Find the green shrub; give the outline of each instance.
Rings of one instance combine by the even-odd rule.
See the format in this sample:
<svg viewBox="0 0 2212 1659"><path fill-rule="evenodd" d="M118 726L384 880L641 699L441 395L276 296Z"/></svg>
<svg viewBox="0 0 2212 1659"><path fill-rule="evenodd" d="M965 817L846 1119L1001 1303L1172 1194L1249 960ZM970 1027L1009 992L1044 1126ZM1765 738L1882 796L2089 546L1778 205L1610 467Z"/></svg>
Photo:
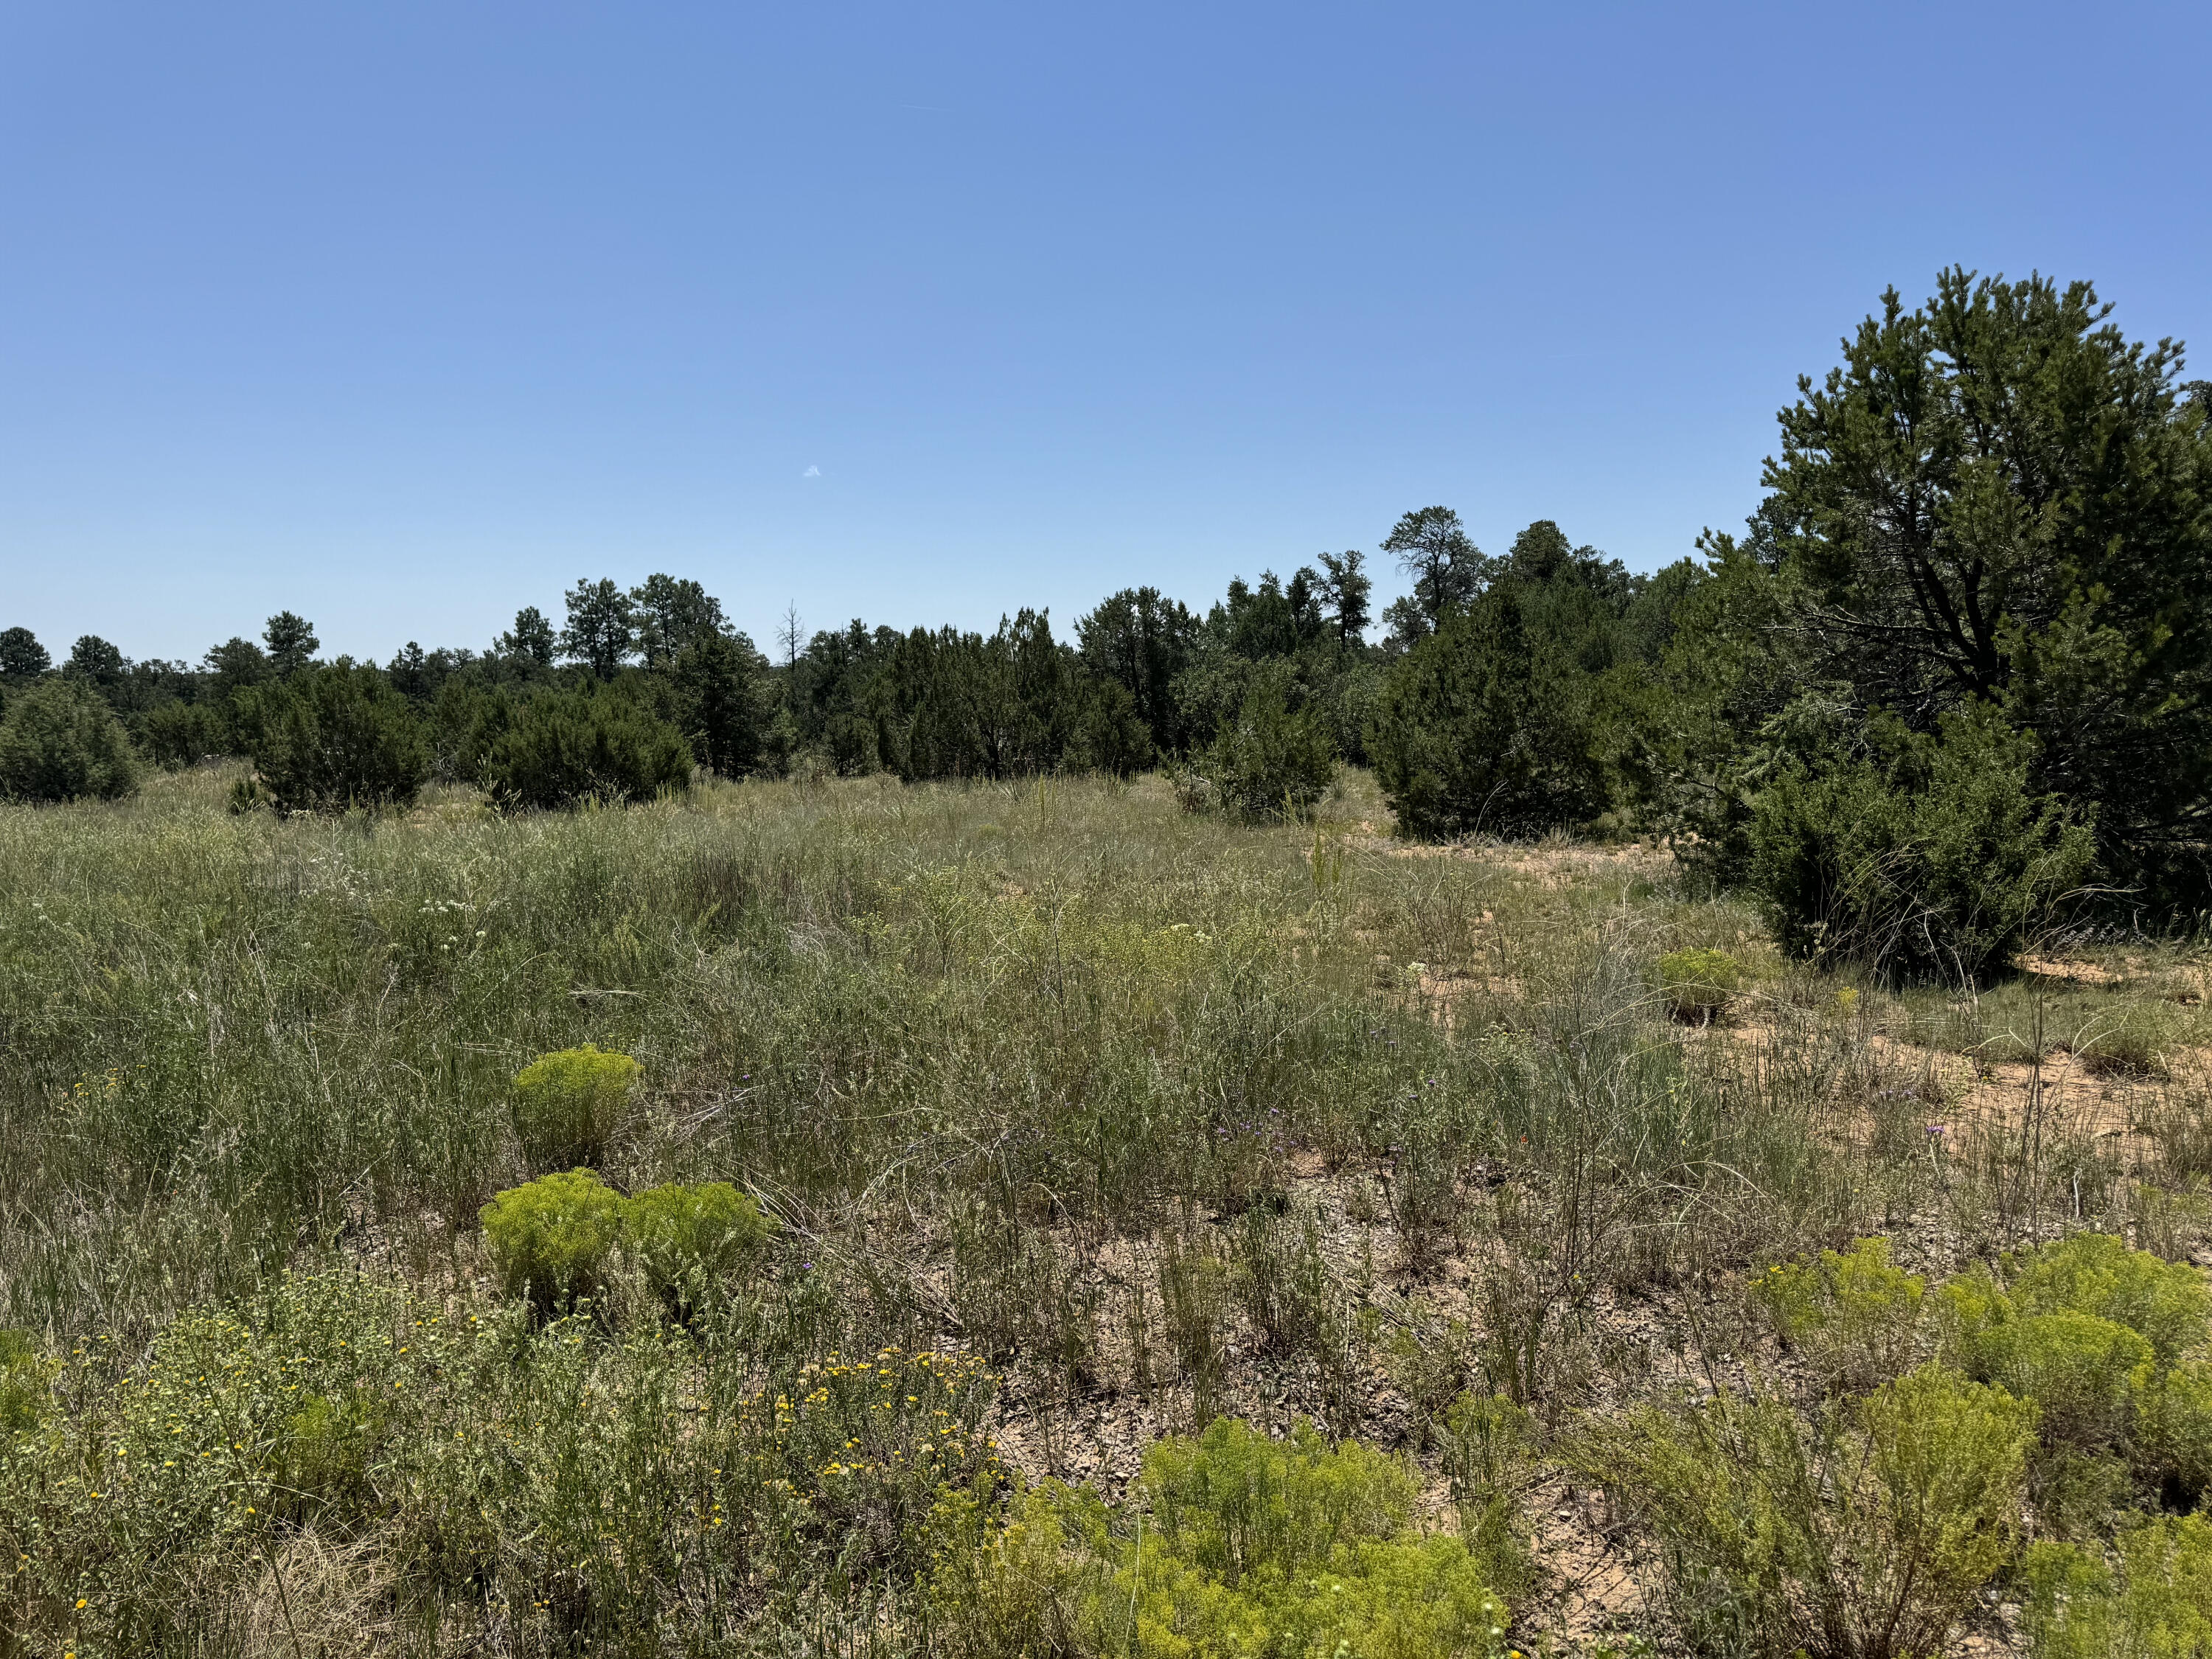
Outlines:
<svg viewBox="0 0 2212 1659"><path fill-rule="evenodd" d="M1926 1282L1892 1264L1886 1238L1859 1239L1849 1252L1823 1251L1816 1262L1771 1267L1752 1286L1787 1345L1799 1351L1809 1368L1828 1389L1862 1392L1902 1375L1916 1363L1923 1340L1922 1314Z"/></svg>
<svg viewBox="0 0 2212 1659"><path fill-rule="evenodd" d="M1750 880L1784 948L1823 963L1858 962L1887 976L1922 975L1969 981L2015 955L2032 931L2086 879L2094 859L2094 835L2062 802L2031 791L2033 737L2013 732L1994 714L1979 707L1946 716L1938 738L1911 733L1893 721L1869 726L1870 754L1788 763L1758 797L1750 827Z"/></svg>
<svg viewBox="0 0 2212 1659"><path fill-rule="evenodd" d="M429 770L428 738L409 702L392 688L382 671L340 660L249 690L239 697L240 726L257 775L281 813L340 811L354 807L412 803Z"/></svg>
<svg viewBox="0 0 2212 1659"><path fill-rule="evenodd" d="M2199 1515L2160 1517L2121 1534L2115 1547L2116 1563L2108 1563L2101 1553L2060 1543L2039 1543L2028 1551L2022 1571L2024 1625L2034 1659L2212 1659L2212 1522Z"/></svg>
<svg viewBox="0 0 2212 1659"><path fill-rule="evenodd" d="M1236 818L1248 822L1305 816L1329 789L1336 774L1336 747L1322 712L1309 706L1292 712L1281 676L1255 675L1236 714L1195 763L1195 770L1205 781L1204 802Z"/></svg>
<svg viewBox="0 0 2212 1659"><path fill-rule="evenodd" d="M140 767L125 731L107 704L91 686L73 677L49 679L9 700L0 717L0 794L32 801L61 801L84 798L116 799L130 794L139 786Z"/></svg>
<svg viewBox="0 0 2212 1659"><path fill-rule="evenodd" d="M652 799L663 792L687 788L694 760L679 731L630 694L610 686L578 690L546 690L522 702L484 745L482 769L486 787L501 807L551 809L574 806L590 799L606 804Z"/></svg>
<svg viewBox="0 0 2212 1659"><path fill-rule="evenodd" d="M173 700L155 705L137 719L138 744L150 763L165 770L180 770L226 751L230 737L224 721L209 704Z"/></svg>
<svg viewBox="0 0 2212 1659"><path fill-rule="evenodd" d="M2168 1262L2147 1251L2131 1249L2121 1239L2106 1234L2081 1233L2056 1243L2006 1255L2001 1262L2007 1297L2014 1310L2024 1315L2071 1311L2092 1315L2124 1326L2146 1339L2161 1364L2169 1364L2206 1346L2212 1315L2212 1291L2201 1271L2185 1263Z"/></svg>
<svg viewBox="0 0 2212 1659"><path fill-rule="evenodd" d="M1718 1396L1707 1407L1677 1413L1649 1407L1592 1426L1568 1450L1571 1464L1613 1489L1656 1537L1665 1566L1664 1598L1684 1641L1694 1649L1817 1659L1899 1659L1939 1651L2014 1547L2035 1407L1929 1364L1807 1425L1779 1401Z"/></svg>
<svg viewBox="0 0 2212 1659"><path fill-rule="evenodd" d="M540 1168L591 1164L600 1159L629 1101L642 1068L632 1057L588 1045L543 1055L514 1076L514 1118L519 1138L531 1165Z"/></svg>
<svg viewBox="0 0 2212 1659"><path fill-rule="evenodd" d="M633 1194L623 1205L623 1240L645 1272L650 1287L680 1316L690 1314L710 1284L743 1267L767 1244L777 1225L752 1199L727 1183L669 1183Z"/></svg>
<svg viewBox="0 0 2212 1659"><path fill-rule="evenodd" d="M1592 672L1581 649L1589 630L1581 620L1554 614L1571 596L1534 593L1517 583L1493 588L1420 641L1386 672L1366 744L1401 836L1426 841L1483 834L1524 837L1595 821L1614 804L1613 751L1631 726L1633 671L1624 668Z"/></svg>
<svg viewBox="0 0 2212 1659"><path fill-rule="evenodd" d="M2140 1367L2129 1381L2132 1413L2132 1458L2138 1474L2165 1504L2185 1508L2196 1504L2212 1485L2212 1369L2201 1361L2191 1361L2162 1371L2154 1366Z"/></svg>
<svg viewBox="0 0 2212 1659"><path fill-rule="evenodd" d="M2087 1314L2069 1310L2011 1319L1985 1330L1972 1346L1970 1370L2039 1407L2039 1431L2044 1443L2088 1452L2118 1444L2129 1429L2131 1405L2130 1378L2152 1357L2149 1344L2127 1327Z"/></svg>
<svg viewBox="0 0 2212 1659"><path fill-rule="evenodd" d="M877 723L865 715L847 710L831 714L825 726L824 748L833 770L840 776L865 776L877 770L880 763L880 737Z"/></svg>
<svg viewBox="0 0 2212 1659"><path fill-rule="evenodd" d="M1080 765L1117 777L1142 771L1152 764L1157 756L1151 732L1127 688L1116 679L1103 678L1092 681L1081 705L1071 757Z"/></svg>
<svg viewBox="0 0 2212 1659"><path fill-rule="evenodd" d="M1353 1441L1332 1449L1309 1426L1277 1443L1243 1423L1223 1419L1194 1440L1170 1437L1151 1449L1127 1516L1118 1522L1096 1493L1046 1484L1018 1504L1008 1528L941 1550L930 1591L943 1650L968 1659L1030 1653L1460 1656L1501 1654L1509 1614L1459 1538L1420 1535L1415 1525L1417 1485L1404 1462Z"/></svg>
<svg viewBox="0 0 2212 1659"><path fill-rule="evenodd" d="M2128 1466L2146 1487L2171 1499L2194 1496L2212 1482L2212 1370L2193 1358L2205 1347L2212 1295L2199 1271L2130 1248L2111 1235L2085 1234L2002 1257L1995 1272L1981 1267L1952 1279L1943 1288L1951 1352L1969 1372L2033 1401L2044 1413L2035 1484L2039 1508L2068 1504L2068 1489L2085 1480L2110 1484L2092 1465ZM2095 1510L2094 1492L2073 1508Z"/></svg>
<svg viewBox="0 0 2212 1659"><path fill-rule="evenodd" d="M364 1393L307 1394L284 1420L277 1441L281 1456L275 1496L276 1511L296 1522L319 1514L358 1512L371 1502L371 1462L386 1434L388 1413L385 1402Z"/></svg>
<svg viewBox="0 0 2212 1659"><path fill-rule="evenodd" d="M44 1413L48 1392L49 1368L40 1358L35 1346L27 1333L0 1328L0 1435L34 1428Z"/></svg>
<svg viewBox="0 0 2212 1659"><path fill-rule="evenodd" d="M507 1295L526 1298L542 1311L549 1311L593 1295L600 1286L607 1260L623 1230L623 1200L591 1170L581 1170L545 1176L499 1194L480 1212L485 1236Z"/></svg>
<svg viewBox="0 0 2212 1659"><path fill-rule="evenodd" d="M1673 1017L1686 1023L1708 1025L1724 1012L1741 987L1744 971L1735 957L1724 951L1711 949L1688 949L1662 954L1657 964L1661 988Z"/></svg>
<svg viewBox="0 0 2212 1659"><path fill-rule="evenodd" d="M40 1433L0 1441L0 1537L10 1561L9 1596L0 1622L20 1652L151 1655L204 1650L201 1636L265 1573L269 1553L311 1515L331 1538L350 1538L392 1519L404 1482L383 1480L407 1412L429 1405L439 1390L422 1386L444 1343L440 1316L398 1286L362 1273L283 1276L237 1304L184 1311L155 1334L142 1364L112 1368L87 1354L70 1368L69 1409L52 1411Z"/></svg>

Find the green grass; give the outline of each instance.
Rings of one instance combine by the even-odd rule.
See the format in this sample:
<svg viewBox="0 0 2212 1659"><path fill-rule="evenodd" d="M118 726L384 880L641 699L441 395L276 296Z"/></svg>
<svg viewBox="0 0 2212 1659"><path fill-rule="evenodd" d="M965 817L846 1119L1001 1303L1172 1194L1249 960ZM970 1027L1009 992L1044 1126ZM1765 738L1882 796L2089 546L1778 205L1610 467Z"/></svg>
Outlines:
<svg viewBox="0 0 2212 1659"><path fill-rule="evenodd" d="M902 787L881 781L703 787L673 805L502 819L467 793L433 792L406 817L231 816L216 770L163 778L124 805L0 811L0 1318L53 1381L0 1466L22 1571L0 1612L0 1653L307 1652L347 1630L410 1652L724 1652L773 1641L802 1650L927 1650L931 1604L921 1589L946 1480L1003 1517L999 1454L1031 1476L1097 1471L1117 1503L1147 1443L1225 1412L1283 1433L1296 1419L1417 1454L1442 1515L1462 1394L1516 1401L1534 1445L1698 1376L1775 1362L1745 1275L1868 1232L1893 1234L1907 1266L2142 1213L2142 1157L2052 1139L1929 1145L1932 1103L1893 1036L1972 1053L2018 1026L2072 1048L2087 1022L2158 1024L2152 1091L2179 1147L2212 1146L2182 1065L2203 1016L2164 988L2187 964L2171 949L2124 986L1881 996L1788 968L1740 906L1690 896L1659 852L1553 846L1406 856L1361 777L1305 825L1237 826L1184 814L1160 780ZM591 1301L549 1325L504 1296L477 1218L487 1200L537 1173L517 1139L516 1073L538 1056L587 1044L636 1058L639 1082L592 1155L619 1191L726 1181L781 1224L727 1278L670 1308L643 1261L616 1249ZM173 1386L180 1342L231 1355L185 1425L229 1462L218 1479L94 1488L149 1388ZM829 1366L909 1365L914 1354L957 1356L961 1462L896 1397L812 1400ZM1685 1028L1660 990L1662 955L1723 950L1743 967L1726 1023ZM2172 1249L2195 1238L2186 1192L2157 1211ZM803 1456L775 1401L807 1417Z"/></svg>

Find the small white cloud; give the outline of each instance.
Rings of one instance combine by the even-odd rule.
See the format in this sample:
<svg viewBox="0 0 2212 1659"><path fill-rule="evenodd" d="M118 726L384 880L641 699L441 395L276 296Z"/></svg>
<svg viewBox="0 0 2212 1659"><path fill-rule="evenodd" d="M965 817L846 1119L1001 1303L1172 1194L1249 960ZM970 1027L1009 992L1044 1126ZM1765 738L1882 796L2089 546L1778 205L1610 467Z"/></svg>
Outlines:
<svg viewBox="0 0 2212 1659"><path fill-rule="evenodd" d="M822 476L818 465L810 465L800 476L805 478L815 478Z"/></svg>

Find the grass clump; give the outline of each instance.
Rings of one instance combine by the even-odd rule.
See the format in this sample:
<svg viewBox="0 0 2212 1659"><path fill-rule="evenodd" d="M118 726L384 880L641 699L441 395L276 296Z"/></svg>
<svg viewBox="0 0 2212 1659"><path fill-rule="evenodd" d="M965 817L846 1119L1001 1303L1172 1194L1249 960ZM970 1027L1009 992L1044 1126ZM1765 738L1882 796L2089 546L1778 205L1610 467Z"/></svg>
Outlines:
<svg viewBox="0 0 2212 1659"><path fill-rule="evenodd" d="M514 1078L515 1127L526 1159L536 1167L594 1164L602 1158L633 1093L643 1067L628 1054L602 1051L590 1044L542 1055Z"/></svg>
<svg viewBox="0 0 2212 1659"><path fill-rule="evenodd" d="M2168 1074L2168 1053L2176 1044L2178 1023L2167 1008L2155 1004L2128 1003L2114 1009L2104 1018L2086 1023L2076 1036L2074 1052L2087 1069L2099 1075L2160 1079Z"/></svg>
<svg viewBox="0 0 2212 1659"><path fill-rule="evenodd" d="M1657 966L1661 989L1673 1018L1684 1023L1707 1026L1723 1014L1741 989L1745 975L1741 963L1730 953L1713 949L1696 948L1668 952L1660 957Z"/></svg>
<svg viewBox="0 0 2212 1659"><path fill-rule="evenodd" d="M1523 1497L1535 1459L1537 1442L1532 1414L1503 1395L1466 1393L1455 1401L1441 1425L1444 1467L1452 1498L1459 1515L1462 1538L1481 1565L1487 1581L1504 1594L1515 1596L1534 1589L1540 1580L1523 1510Z"/></svg>

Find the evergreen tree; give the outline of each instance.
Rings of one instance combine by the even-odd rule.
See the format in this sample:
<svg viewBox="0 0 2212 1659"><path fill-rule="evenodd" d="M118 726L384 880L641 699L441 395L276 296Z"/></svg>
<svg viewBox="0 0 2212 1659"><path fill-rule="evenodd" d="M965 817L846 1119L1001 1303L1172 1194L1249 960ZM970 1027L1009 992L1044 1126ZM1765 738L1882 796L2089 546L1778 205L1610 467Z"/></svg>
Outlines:
<svg viewBox="0 0 2212 1659"><path fill-rule="evenodd" d="M64 670L102 690L104 695L112 694L130 673L131 665L119 648L97 635L87 635L76 639Z"/></svg>
<svg viewBox="0 0 2212 1659"><path fill-rule="evenodd" d="M30 629L18 625L0 631L0 681L13 684L24 683L46 673L51 666L51 656Z"/></svg>
<svg viewBox="0 0 2212 1659"><path fill-rule="evenodd" d="M10 698L0 719L0 795L35 801L61 801L88 797L110 799L129 794L137 787L140 769L128 737L115 714L88 682L72 676L38 684Z"/></svg>
<svg viewBox="0 0 2212 1659"><path fill-rule="evenodd" d="M495 645L499 654L525 666L526 671L549 671L555 661L559 643L552 624L537 606L526 606L517 612L513 628L502 633Z"/></svg>
<svg viewBox="0 0 2212 1659"><path fill-rule="evenodd" d="M1370 607L1373 580L1364 573L1364 553L1349 549L1341 556L1322 553L1321 596L1340 644L1350 646L1360 645L1371 619Z"/></svg>
<svg viewBox="0 0 2212 1659"><path fill-rule="evenodd" d="M279 677L289 677L310 666L319 642L311 623L287 610L268 618L264 634L270 665Z"/></svg>
<svg viewBox="0 0 2212 1659"><path fill-rule="evenodd" d="M1398 660L1383 681L1369 741L1378 777L1404 835L1437 839L1480 833L1514 836L1590 823L1627 799L1640 780L1639 737L1650 720L1650 677L1630 650L1620 605L1586 579L1592 563L1531 557L1525 569L1549 572L1547 580L1510 571Z"/></svg>
<svg viewBox="0 0 2212 1659"><path fill-rule="evenodd" d="M506 809L571 807L590 798L606 803L650 799L665 791L687 788L694 758L681 733L619 683L541 691L525 701L484 744L483 775L493 800Z"/></svg>
<svg viewBox="0 0 2212 1659"><path fill-rule="evenodd" d="M763 744L759 679L764 667L748 638L711 629L696 637L673 659L672 674L683 728L698 762L721 776L736 778L754 769Z"/></svg>
<svg viewBox="0 0 2212 1659"><path fill-rule="evenodd" d="M343 659L248 690L240 696L240 725L257 774L281 812L326 811L412 802L428 771L431 757L422 722L380 671Z"/></svg>
<svg viewBox="0 0 2212 1659"><path fill-rule="evenodd" d="M720 604L696 581L656 573L629 592L636 647L649 670L667 667L684 649L708 635L723 634L727 627Z"/></svg>
<svg viewBox="0 0 2212 1659"><path fill-rule="evenodd" d="M1391 605L1386 616L1396 637L1407 644L1434 630L1449 613L1468 604L1484 584L1487 573L1486 558L1467 534L1457 512L1442 506L1431 506L1404 514L1382 544L1382 550L1394 556L1413 582L1412 594Z"/></svg>
<svg viewBox="0 0 2212 1659"><path fill-rule="evenodd" d="M2126 340L2088 283L1982 279L1956 268L1940 274L1936 297L1910 312L1893 289L1844 346L1844 361L1782 414L1783 448L1765 475L1775 495L1753 534L1767 533L1800 684L1844 684L1860 708L1891 709L1916 732L1935 732L1948 712L1982 699L2037 737L2033 786L2094 810L2094 832L2109 872L2197 902L2212 884L2203 848L2212 825L2212 428L2179 381L2182 349L2171 340L2148 347Z"/></svg>
<svg viewBox="0 0 2212 1659"><path fill-rule="evenodd" d="M1185 738L1174 684L1192 663L1201 625L1182 603L1164 598L1155 587L1121 589L1076 622L1076 636L1081 659L1092 675L1118 682L1127 690L1157 750L1163 754L1180 751Z"/></svg>
<svg viewBox="0 0 2212 1659"><path fill-rule="evenodd" d="M270 659L258 645L242 637L237 636L210 648L204 659L203 670L210 678L213 691L218 698L228 698L245 689L261 684L271 673Z"/></svg>
<svg viewBox="0 0 2212 1659"><path fill-rule="evenodd" d="M1153 763L1155 752L1148 729L1127 688L1114 679L1089 681L1072 751L1079 764L1117 778L1143 770Z"/></svg>
<svg viewBox="0 0 2212 1659"><path fill-rule="evenodd" d="M636 650L632 599L607 578L594 583L581 579L565 596L568 622L561 635L561 648L570 659L581 663L596 678L610 682Z"/></svg>

